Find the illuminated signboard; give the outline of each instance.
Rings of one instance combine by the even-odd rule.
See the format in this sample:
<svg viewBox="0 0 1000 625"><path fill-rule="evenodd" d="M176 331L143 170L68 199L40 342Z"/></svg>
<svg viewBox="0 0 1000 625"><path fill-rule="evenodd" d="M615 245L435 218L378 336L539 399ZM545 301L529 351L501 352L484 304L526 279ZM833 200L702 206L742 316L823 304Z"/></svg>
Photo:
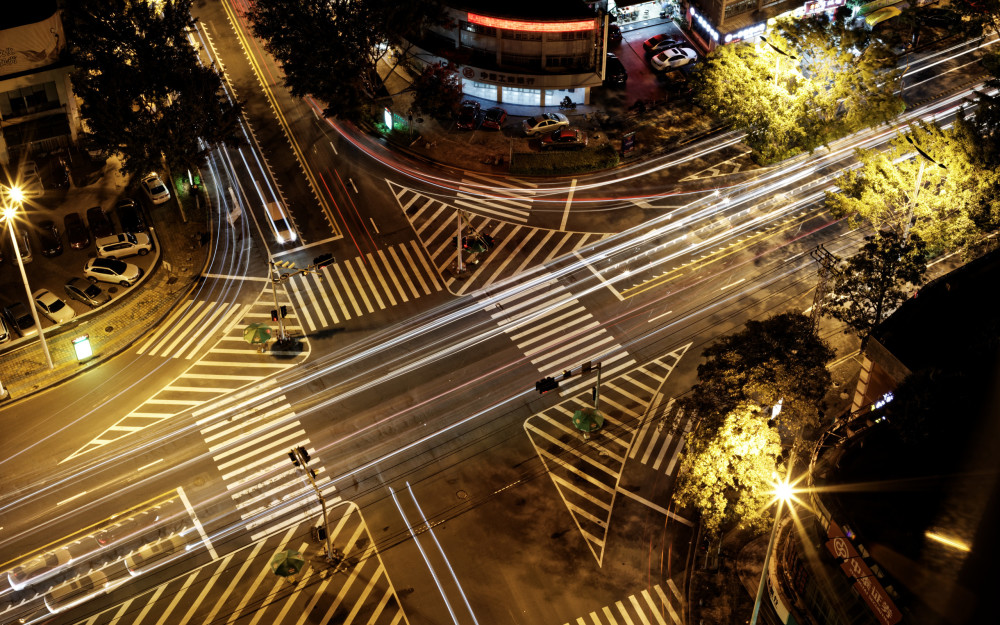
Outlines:
<svg viewBox="0 0 1000 625"><path fill-rule="evenodd" d="M714 41L718 42L720 37L718 32L707 19L700 14L692 5L689 9L691 17L711 36Z"/></svg>
<svg viewBox="0 0 1000 625"><path fill-rule="evenodd" d="M498 18L469 13L467 22L474 24L501 29L520 31L543 32L557 33L578 31L595 30L595 23L593 19L567 22L535 22Z"/></svg>
<svg viewBox="0 0 1000 625"><path fill-rule="evenodd" d="M752 39L764 33L767 25L765 21L757 24L747 27L735 32L726 34L724 38L724 43L730 43L735 41L748 40Z"/></svg>
<svg viewBox="0 0 1000 625"><path fill-rule="evenodd" d="M810 0L793 12L796 17L801 17L822 12L830 11L845 5L847 0Z"/></svg>
<svg viewBox="0 0 1000 625"><path fill-rule="evenodd" d="M81 361L91 357L93 354L89 339L89 335L83 335L83 336L72 339L72 344L78 360Z"/></svg>

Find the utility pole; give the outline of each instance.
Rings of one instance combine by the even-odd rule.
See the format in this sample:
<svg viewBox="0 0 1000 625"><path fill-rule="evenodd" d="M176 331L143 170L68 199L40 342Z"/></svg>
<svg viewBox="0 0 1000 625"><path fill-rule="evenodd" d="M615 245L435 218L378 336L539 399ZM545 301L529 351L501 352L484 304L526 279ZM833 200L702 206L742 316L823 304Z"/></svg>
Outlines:
<svg viewBox="0 0 1000 625"><path fill-rule="evenodd" d="M284 341L287 337L283 322L283 316L281 313L277 298L275 285L282 279L280 275L276 276L277 272L277 268L272 257L269 256L268 260L269 268L269 280L276 313L276 317L279 325L279 341Z"/></svg>
<svg viewBox="0 0 1000 625"><path fill-rule="evenodd" d="M812 305L811 319L814 331L818 329L823 310L823 303L825 300L829 276L838 259L826 249L821 243L815 249L810 252L810 256L820 264L820 268L818 272L819 281L814 292L814 299Z"/></svg>
<svg viewBox="0 0 1000 625"><path fill-rule="evenodd" d="M334 551L329 533L328 514L325 500L315 481L316 472L306 466L311 457L308 452L302 445L288 452L288 455L292 462L298 469L304 473L315 492L320 502L322 510L322 532L325 537L326 549L326 557L328 561L334 560Z"/></svg>

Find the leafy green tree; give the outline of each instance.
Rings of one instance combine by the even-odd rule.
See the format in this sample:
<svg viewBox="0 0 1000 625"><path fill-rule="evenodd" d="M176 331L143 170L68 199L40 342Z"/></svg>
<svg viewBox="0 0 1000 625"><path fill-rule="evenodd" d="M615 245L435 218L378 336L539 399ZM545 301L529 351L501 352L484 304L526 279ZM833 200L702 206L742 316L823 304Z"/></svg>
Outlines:
<svg viewBox="0 0 1000 625"><path fill-rule="evenodd" d="M910 132L896 137L886 151L860 150L856 152L861 166L843 174L837 179L838 192L826 192L826 203L834 217L847 217L851 226L894 231L901 236L907 231L907 220L911 225L909 231L919 236L932 255L964 246L977 239L984 230L991 230L991 224L1000 210L1000 199L996 192L1000 185L1000 173L988 164L988 157L982 153L981 132L974 120L962 113L950 129L942 129L933 122L912 126ZM914 146L919 147L934 163L918 153Z"/></svg>
<svg viewBox="0 0 1000 625"><path fill-rule="evenodd" d="M836 353L817 335L811 319L797 311L775 315L762 321L750 320L742 331L723 337L703 351L705 362L698 366L698 382L682 403L687 411L694 411L710 427L717 427L725 416L739 405L749 403L769 411L781 401L778 420L794 431L819 423L819 408L832 380L825 366Z"/></svg>
<svg viewBox="0 0 1000 625"><path fill-rule="evenodd" d="M414 107L421 112L436 118L450 117L459 108L462 98L462 88L458 74L440 63L436 63L425 68L421 75L417 77L412 86Z"/></svg>
<svg viewBox="0 0 1000 625"><path fill-rule="evenodd" d="M996 35L1000 35L1000 0L964 0L959 2L951 2L944 8L959 15L965 27L965 34L969 37L980 37L985 33L991 31Z"/></svg>
<svg viewBox="0 0 1000 625"><path fill-rule="evenodd" d="M80 112L87 128L83 138L85 144L106 154L120 154L125 173L141 173L167 165L168 169L196 166L203 162L208 152L221 144L239 145L243 139L238 132L240 105L227 98L221 79L211 67L202 66L187 34L194 24L190 12L191 0L167 0L158 3L132 2L125 0L80 0L64 4L63 11L76 70L72 76L75 91L82 101Z"/></svg>
<svg viewBox="0 0 1000 625"><path fill-rule="evenodd" d="M767 505L770 501L773 478L781 453L780 434L769 424L768 416L759 406L749 403L740 403L727 413L718 427L702 424L689 441L682 460L674 498L681 506L691 506L699 510L704 528L709 535L716 536L729 526L736 525L757 529L768 525L770 510Z"/></svg>
<svg viewBox="0 0 1000 625"><path fill-rule="evenodd" d="M852 29L843 11L832 17L821 14L806 19L779 19L765 41L758 44L738 43L719 47L709 57L695 80L696 99L701 106L737 129L747 133L746 144L757 152L761 161L772 162L800 151L810 151L848 133L887 121L903 110L903 101L896 93L901 75L895 64L896 58L884 43L863 29Z"/></svg>
<svg viewBox="0 0 1000 625"><path fill-rule="evenodd" d="M406 38L419 35L422 27L431 21L440 19L443 13L436 0L414 0L407 2L388 0L255 0L246 12L254 34L264 41L265 48L281 63L288 88L297 97L313 96L325 104L324 115L356 120L364 116L369 104L381 92L381 83L375 65L387 48L397 46Z"/></svg>
<svg viewBox="0 0 1000 625"><path fill-rule="evenodd" d="M921 283L926 269L926 252L924 244L918 235L912 234L909 242L903 242L901 235L890 230L867 237L860 251L846 260L846 264L835 273L831 286L831 292L834 301L825 306L824 313L844 323L857 332L864 346L873 331L886 317L909 297L910 290Z"/></svg>

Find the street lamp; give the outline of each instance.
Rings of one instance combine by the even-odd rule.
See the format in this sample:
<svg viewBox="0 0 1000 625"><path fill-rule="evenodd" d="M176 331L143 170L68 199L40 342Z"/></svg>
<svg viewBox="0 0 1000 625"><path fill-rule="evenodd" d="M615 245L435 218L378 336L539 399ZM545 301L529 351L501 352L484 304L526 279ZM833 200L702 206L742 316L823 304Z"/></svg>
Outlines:
<svg viewBox="0 0 1000 625"><path fill-rule="evenodd" d="M780 49L775 46L764 37L763 36L759 39L773 50L779 54L790 58L796 61L799 57L797 55L791 54ZM776 56L776 64L774 76L774 84L777 86L780 61L781 56Z"/></svg>
<svg viewBox="0 0 1000 625"><path fill-rule="evenodd" d="M920 161L920 165L916 182L915 190L911 201L904 226L903 237L903 244L907 242L909 233L918 195L920 190L926 161L933 163L942 169L947 170L946 166L929 156L926 152L916 145L911 135L907 134L905 138L916 151L923 157Z"/></svg>
<svg viewBox="0 0 1000 625"><path fill-rule="evenodd" d="M38 333L49 370L54 368L50 353L48 349L43 330L27 278L20 252L15 231L15 218L18 208L23 208L23 194L19 187L3 187L4 195L3 217L8 225L13 248L13 254L17 261L25 289L29 305Z"/></svg>
<svg viewBox="0 0 1000 625"><path fill-rule="evenodd" d="M757 625L758 618L763 594L768 572L769 563L784 505L789 505L795 491L793 487L787 480L783 481L775 480L773 487L773 494L778 505L775 514L775 518L765 556L762 573L751 618L750 625Z"/></svg>

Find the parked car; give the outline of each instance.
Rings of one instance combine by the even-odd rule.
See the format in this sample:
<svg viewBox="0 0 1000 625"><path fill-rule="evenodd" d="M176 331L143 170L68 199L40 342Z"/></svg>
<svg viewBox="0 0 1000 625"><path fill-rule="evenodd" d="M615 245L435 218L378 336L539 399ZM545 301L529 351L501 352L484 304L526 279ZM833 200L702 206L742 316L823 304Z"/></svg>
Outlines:
<svg viewBox="0 0 1000 625"><path fill-rule="evenodd" d="M134 200L130 199L122 199L116 205L116 211L121 228L125 232L142 232L146 230L146 224L140 209Z"/></svg>
<svg viewBox="0 0 1000 625"><path fill-rule="evenodd" d="M8 341L12 338L6 322L3 315L0 315L0 344L4 343Z"/></svg>
<svg viewBox="0 0 1000 625"><path fill-rule="evenodd" d="M33 297L39 311L40 311L54 323L61 323L72 320L76 315L75 311L67 303L47 289L39 289L33 293Z"/></svg>
<svg viewBox="0 0 1000 625"><path fill-rule="evenodd" d="M73 579L55 587L46 594L44 600L47 608L52 614L77 606L106 591L108 587L108 580L106 574L100 570L95 570L83 576Z"/></svg>
<svg viewBox="0 0 1000 625"><path fill-rule="evenodd" d="M661 33L644 41L643 48L647 55L651 55L670 48L686 45L686 41L677 41L670 33Z"/></svg>
<svg viewBox="0 0 1000 625"><path fill-rule="evenodd" d="M608 41L611 43L616 44L620 43L623 39L622 33L620 27L616 24L610 24L608 28Z"/></svg>
<svg viewBox="0 0 1000 625"><path fill-rule="evenodd" d="M84 277L93 282L101 281L120 284L127 287L137 282L143 275L143 270L135 265L113 258L95 258L88 260L84 268Z"/></svg>
<svg viewBox="0 0 1000 625"><path fill-rule="evenodd" d="M150 237L144 233L126 233L100 238L95 241L98 257L107 258L121 258L136 255L144 256L150 252L152 248Z"/></svg>
<svg viewBox="0 0 1000 625"><path fill-rule="evenodd" d="M490 107L485 113L481 125L482 128L500 130L507 118L507 113L503 108L497 107Z"/></svg>
<svg viewBox="0 0 1000 625"><path fill-rule="evenodd" d="M110 236L114 234L114 230L107 214L98 206L87 209L86 214L87 221L91 232L95 239Z"/></svg>
<svg viewBox="0 0 1000 625"><path fill-rule="evenodd" d="M563 128L541 138L541 146L543 150L556 149L581 149L587 146L588 142L588 137L586 132L573 128Z"/></svg>
<svg viewBox="0 0 1000 625"><path fill-rule="evenodd" d="M536 136L554 131L560 128L567 127L569 124L568 118L564 115L560 113L545 113L538 116L528 118L522 122L522 126L525 133L528 137Z"/></svg>
<svg viewBox="0 0 1000 625"><path fill-rule="evenodd" d="M48 257L58 256L63 252L63 248L59 231L55 223L51 220L44 220L38 224L38 237L42 255Z"/></svg>
<svg viewBox="0 0 1000 625"><path fill-rule="evenodd" d="M38 328L35 323L33 316L26 306L18 301L4 308L4 314L10 327L23 337L32 336L38 334Z"/></svg>
<svg viewBox="0 0 1000 625"><path fill-rule="evenodd" d="M74 249L84 249L90 245L90 237L82 219L78 213L74 212L67 214L64 218L64 227L70 246Z"/></svg>
<svg viewBox="0 0 1000 625"><path fill-rule="evenodd" d="M170 194L169 190L155 173L151 173L142 179L141 186L146 195L153 205L157 205L167 202L170 198Z"/></svg>
<svg viewBox="0 0 1000 625"><path fill-rule="evenodd" d="M64 289L69 297L93 307L101 306L111 300L111 296L96 285L78 277L74 277L64 285Z"/></svg>
<svg viewBox="0 0 1000 625"><path fill-rule="evenodd" d="M651 58L651 66L656 70L662 71L671 68L681 67L687 65L696 61L698 57L697 53L694 49L685 47L678 47L665 50Z"/></svg>
<svg viewBox="0 0 1000 625"><path fill-rule="evenodd" d="M61 158L59 158L54 162L52 164L52 174L53 184L55 188L66 189L70 186L70 173L69 168L65 161Z"/></svg>
<svg viewBox="0 0 1000 625"><path fill-rule="evenodd" d="M470 100L464 100L461 104L456 125L457 129L474 130L477 126L481 107L478 102Z"/></svg>
<svg viewBox="0 0 1000 625"><path fill-rule="evenodd" d="M611 86L618 87L625 87L628 79L628 73L620 59L612 53L607 53L606 60L605 82Z"/></svg>
<svg viewBox="0 0 1000 625"><path fill-rule="evenodd" d="M133 576L139 575L146 569L154 567L168 559L171 555L184 549L184 540L178 533L144 546L125 557L124 562L129 573Z"/></svg>
<svg viewBox="0 0 1000 625"><path fill-rule="evenodd" d="M22 263L25 264L32 262L33 259L32 248L29 235L25 229L21 228L16 230L16 234L18 250ZM11 242L9 234L6 232L6 228L1 228L0 234L3 238L3 245L8 251L11 258L13 259L13 246Z"/></svg>
<svg viewBox="0 0 1000 625"><path fill-rule="evenodd" d="M47 577L60 567L71 563L73 558L69 551L63 546L50 552L38 555L12 569L8 573L8 581L11 588L16 591Z"/></svg>

